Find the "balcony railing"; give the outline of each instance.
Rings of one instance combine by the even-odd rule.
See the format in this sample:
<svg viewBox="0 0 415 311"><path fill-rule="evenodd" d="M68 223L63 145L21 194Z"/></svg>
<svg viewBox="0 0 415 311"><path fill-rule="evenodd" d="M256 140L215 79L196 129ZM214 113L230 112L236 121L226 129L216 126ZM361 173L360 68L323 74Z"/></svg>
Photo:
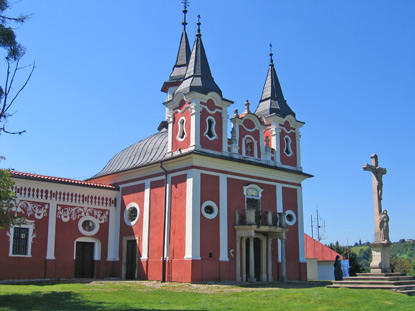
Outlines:
<svg viewBox="0 0 415 311"><path fill-rule="evenodd" d="M285 213L279 213L270 211L260 212L254 209L248 209L244 210L236 210L236 225L248 225L265 226L286 227L285 217Z"/></svg>

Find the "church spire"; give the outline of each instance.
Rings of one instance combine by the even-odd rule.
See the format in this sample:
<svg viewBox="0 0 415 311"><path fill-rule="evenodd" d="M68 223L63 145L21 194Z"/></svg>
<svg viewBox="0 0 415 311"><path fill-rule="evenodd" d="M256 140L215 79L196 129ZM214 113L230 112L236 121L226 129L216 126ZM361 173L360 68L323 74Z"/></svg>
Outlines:
<svg viewBox="0 0 415 311"><path fill-rule="evenodd" d="M187 0L182 1L184 5L183 14L183 20L182 24L183 26L183 30L179 46L178 54L177 55L175 64L171 73L168 81L164 82L161 90L164 92L168 92L169 88L179 85L183 81L189 61L191 52L189 43L186 31L186 27L187 23L186 20L187 8L189 4Z"/></svg>
<svg viewBox="0 0 415 311"><path fill-rule="evenodd" d="M184 80L179 87L175 92L176 93L180 92L187 93L194 91L204 94L207 94L212 91L217 93L222 97L222 92L215 82L212 76L207 58L201 37L200 25L201 25L200 19L200 15L198 15L198 21L197 25L198 27L196 37L186 72Z"/></svg>
<svg viewBox="0 0 415 311"><path fill-rule="evenodd" d="M255 112L256 115L261 116L267 116L273 114L275 114L282 117L286 117L287 115L291 115L295 117L295 114L288 105L283 95L282 91L276 72L273 61L272 44L270 44L270 62L268 71L262 94L259 105Z"/></svg>

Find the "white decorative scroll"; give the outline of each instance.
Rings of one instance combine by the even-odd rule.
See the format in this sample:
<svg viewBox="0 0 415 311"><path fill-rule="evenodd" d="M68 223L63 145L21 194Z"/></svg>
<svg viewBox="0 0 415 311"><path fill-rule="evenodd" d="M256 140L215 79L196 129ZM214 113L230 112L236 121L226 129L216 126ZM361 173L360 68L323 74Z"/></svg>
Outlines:
<svg viewBox="0 0 415 311"><path fill-rule="evenodd" d="M108 221L108 217L109 213L108 211L102 211L91 208L85 207L66 207L58 206L57 209L57 218L60 218L62 221L67 222L70 220L74 221L75 220L85 216L91 216L98 220L99 223L104 223Z"/></svg>
<svg viewBox="0 0 415 311"><path fill-rule="evenodd" d="M21 202L15 201L11 209L13 212L18 213L18 212L23 214L29 217L32 215L34 215L36 219L41 219L46 216L47 216L47 211L49 207L48 203L43 206L40 204L35 203L26 201L19 201Z"/></svg>

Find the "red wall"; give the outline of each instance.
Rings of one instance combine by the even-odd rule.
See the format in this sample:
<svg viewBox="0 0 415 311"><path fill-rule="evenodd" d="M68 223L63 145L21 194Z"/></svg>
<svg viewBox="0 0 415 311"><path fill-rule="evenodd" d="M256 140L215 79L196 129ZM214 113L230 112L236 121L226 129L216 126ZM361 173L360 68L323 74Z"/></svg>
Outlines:
<svg viewBox="0 0 415 311"><path fill-rule="evenodd" d="M185 252L186 229L185 225L186 213L186 184L187 176L183 174L171 178L171 197L170 242L170 258L168 268L168 279L172 281L188 281L190 278L189 273L189 260L184 260Z"/></svg>
<svg viewBox="0 0 415 311"><path fill-rule="evenodd" d="M219 222L220 215L218 210L218 215L213 219L208 219L201 213L201 225L200 229L201 235L201 270L201 276L203 281L211 281L220 279L219 259L220 255L220 245ZM205 174L201 174L201 189L203 190L201 193L201 207L205 201L213 201L219 209L219 176Z"/></svg>
<svg viewBox="0 0 415 311"><path fill-rule="evenodd" d="M285 242L286 248L286 256L287 278L290 280L300 280L299 261L298 224L297 194L297 190L294 188L283 187L283 206L284 211L291 210L296 214L297 220L293 226L289 226L289 229L286 235L287 237Z"/></svg>
<svg viewBox="0 0 415 311"><path fill-rule="evenodd" d="M173 128L172 133L173 133L172 142L172 151L174 152L178 150L179 149L186 149L190 146L191 128L190 110L188 107L183 113L179 113L179 112L174 114ZM177 139L177 137L179 129L179 120L183 117L184 117L186 121L185 122L185 130L186 134L185 138L181 141ZM189 105L183 100L182 100L178 108L180 110Z"/></svg>
<svg viewBox="0 0 415 311"><path fill-rule="evenodd" d="M223 129L222 131L223 126L222 121L222 112L218 111L211 115L204 107L201 112L200 121L200 141L202 148L217 151L219 152L222 151L222 135ZM217 138L212 140L209 139L204 135L207 129L207 124L206 120L210 115L215 119L216 123L215 127L215 131L217 135ZM210 99L207 103L202 103L202 105L206 105L210 111L213 111L220 107L215 106L214 102Z"/></svg>
<svg viewBox="0 0 415 311"><path fill-rule="evenodd" d="M140 184L122 188L122 198L121 207L120 228L119 253L120 262L118 262L117 275L121 275L123 258L123 237L131 237L133 236L138 237L138 253L137 257L138 261L137 270L137 279L146 279L146 268L144 264L140 260L142 252L142 236L143 228L144 206L144 197L145 183ZM136 203L139 207L139 218L136 224L132 226L126 224L124 220L124 215L126 207L131 203Z"/></svg>
<svg viewBox="0 0 415 311"><path fill-rule="evenodd" d="M164 197L164 180L158 180L150 183L150 209L149 226L148 259L148 265L147 278L153 280L162 280L162 262L161 260L163 252L163 229Z"/></svg>
<svg viewBox="0 0 415 311"><path fill-rule="evenodd" d="M59 218L56 219L55 251L55 278L73 278L75 274L75 262L74 257L75 251L75 240L81 237L86 237L79 231L78 224L79 220L81 217L75 219L71 219L66 222ZM95 262L95 278L101 278L106 276L106 262L108 246L108 230L109 220L100 224L99 231L94 235L89 237L97 239L101 242L101 262ZM73 208L77 206L59 204L56 206L63 208ZM94 208L96 210L105 212L108 210L102 210ZM109 219L109 210L108 212L108 219Z"/></svg>
<svg viewBox="0 0 415 311"><path fill-rule="evenodd" d="M35 236L32 241L31 257L9 257L9 248L10 242L8 234L9 230L0 230L0 244L2 248L0 252L0 279L10 279L33 278L45 278L45 270L47 243L48 222L49 214L49 209L46 217L45 215L41 220L35 218L33 214L29 216L28 215L24 215L26 219L35 221L35 225L33 233ZM38 204L44 207L47 203L39 203L32 201L24 200L24 201Z"/></svg>
<svg viewBox="0 0 415 311"><path fill-rule="evenodd" d="M287 165L295 167L297 167L297 154L296 137L295 128L290 127L289 123L287 120L284 124L282 131L281 129L280 140L280 146L281 162L283 165ZM285 152L284 153L285 147L285 136L289 136L291 140L291 146L292 154L291 156L287 156ZM289 132L292 131L294 132Z"/></svg>

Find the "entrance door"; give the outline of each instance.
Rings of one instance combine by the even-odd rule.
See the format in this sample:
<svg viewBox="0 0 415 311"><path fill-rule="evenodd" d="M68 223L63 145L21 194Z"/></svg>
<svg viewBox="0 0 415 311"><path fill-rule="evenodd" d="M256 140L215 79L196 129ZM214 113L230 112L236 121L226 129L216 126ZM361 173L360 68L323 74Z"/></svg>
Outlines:
<svg viewBox="0 0 415 311"><path fill-rule="evenodd" d="M126 264L126 279L135 279L136 275L137 261L137 244L136 240L127 240Z"/></svg>
<svg viewBox="0 0 415 311"><path fill-rule="evenodd" d="M90 242L76 242L76 248L75 271L75 278L94 278L94 243Z"/></svg>

